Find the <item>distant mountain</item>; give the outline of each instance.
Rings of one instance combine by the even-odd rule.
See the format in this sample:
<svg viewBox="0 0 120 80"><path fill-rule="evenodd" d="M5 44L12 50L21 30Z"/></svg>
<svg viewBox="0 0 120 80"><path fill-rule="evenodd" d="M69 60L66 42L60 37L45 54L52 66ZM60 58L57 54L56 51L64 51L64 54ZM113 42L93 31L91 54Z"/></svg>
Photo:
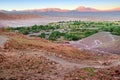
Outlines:
<svg viewBox="0 0 120 80"><path fill-rule="evenodd" d="M77 7L76 9L72 10L65 9L55 8L50 8L38 9L34 9L24 10L16 11L18 10L8 11L4 10L0 10L0 12L11 13L21 13L19 12L28 13L39 13L52 12L62 13L73 12L73 11L76 12L102 12L115 11L120 11L120 7L108 10L99 10L94 8L82 6Z"/></svg>
<svg viewBox="0 0 120 80"><path fill-rule="evenodd" d="M45 12L62 12L60 13L69 12L75 11L78 12L102 12L115 11L120 11L120 7L108 10L99 10L94 8L81 6L79 7L78 7L74 10L63 9L57 8L50 8L38 9L26 10L22 10L22 12L42 12L40 13ZM17 12L15 10L12 12Z"/></svg>
<svg viewBox="0 0 120 80"><path fill-rule="evenodd" d="M77 8L76 7L76 11L85 12L95 12L100 10L98 10L93 8L81 6Z"/></svg>
<svg viewBox="0 0 120 80"><path fill-rule="evenodd" d="M48 17L46 16L51 17L69 17L76 18L85 19L85 20L87 19L92 20L96 19L103 20L120 20L120 8L110 9L112 10L108 10L102 11L104 10L99 10L89 7L79 6L81 7L76 8L75 10L71 10L56 8L52 8L38 9L23 10L18 11L16 10L11 11L1 10L0 12L3 12L8 14L12 14L16 15L17 14L21 14L26 15L24 14L29 15L27 14L32 15L29 17L32 17L33 13L35 18L35 16L37 17L38 15Z"/></svg>
<svg viewBox="0 0 120 80"><path fill-rule="evenodd" d="M57 8L46 8L44 9L40 9L28 10L23 10L26 12L35 12L33 11L40 12L69 12L71 10Z"/></svg>
<svg viewBox="0 0 120 80"><path fill-rule="evenodd" d="M111 11L120 11L120 7L116 8L115 8Z"/></svg>
<svg viewBox="0 0 120 80"><path fill-rule="evenodd" d="M36 18L40 18L40 15L30 14L8 14L1 12L0 13L0 20L8 20L19 19L23 19Z"/></svg>
<svg viewBox="0 0 120 80"><path fill-rule="evenodd" d="M63 9L57 8L48 8L40 9L36 9L22 10L18 11L16 10L8 11L4 10L0 10L0 12L8 13L15 14L43 14L41 13L46 14L54 14L52 13L57 14L61 13L59 14L63 13L67 14L65 13L76 13L80 12L78 13L83 12L115 12L113 11L117 12L115 11L119 12L120 11L120 7L108 10L99 10L94 8L81 6L79 7L74 10Z"/></svg>

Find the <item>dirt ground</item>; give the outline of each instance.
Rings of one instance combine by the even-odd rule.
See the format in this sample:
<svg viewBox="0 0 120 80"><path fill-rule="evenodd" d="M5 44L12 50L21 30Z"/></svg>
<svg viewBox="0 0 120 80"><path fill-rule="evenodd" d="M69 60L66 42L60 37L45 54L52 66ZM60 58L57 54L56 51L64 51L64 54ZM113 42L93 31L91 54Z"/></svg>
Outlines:
<svg viewBox="0 0 120 80"><path fill-rule="evenodd" d="M84 50L83 51L77 50L74 48L73 47L59 44L53 43L49 41L43 39L37 38L32 39L28 37L22 35L18 33L3 33L3 35L8 37L9 39L4 45L4 47L0 47L0 79L3 80L92 80L90 79L99 80L119 80L120 78L119 68L120 62L120 56L116 54L102 54L88 51Z"/></svg>

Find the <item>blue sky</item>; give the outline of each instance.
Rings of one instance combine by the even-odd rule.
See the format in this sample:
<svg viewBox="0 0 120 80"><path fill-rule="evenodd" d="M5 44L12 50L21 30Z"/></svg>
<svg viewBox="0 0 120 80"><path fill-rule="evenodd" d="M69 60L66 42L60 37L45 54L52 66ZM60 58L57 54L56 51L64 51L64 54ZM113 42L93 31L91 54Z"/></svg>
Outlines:
<svg viewBox="0 0 120 80"><path fill-rule="evenodd" d="M80 6L90 7L102 10L112 9L113 8L120 7L120 0L0 0L0 9L5 10L18 10L33 9L48 8L58 8L65 9L69 9L71 10L76 8Z"/></svg>

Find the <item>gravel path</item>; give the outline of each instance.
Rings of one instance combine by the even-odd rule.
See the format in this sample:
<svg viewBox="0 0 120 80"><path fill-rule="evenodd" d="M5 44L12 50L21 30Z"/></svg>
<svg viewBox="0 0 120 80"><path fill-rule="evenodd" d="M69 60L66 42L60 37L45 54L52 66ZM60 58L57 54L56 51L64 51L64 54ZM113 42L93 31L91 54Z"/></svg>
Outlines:
<svg viewBox="0 0 120 80"><path fill-rule="evenodd" d="M8 38L2 35L0 35L0 46L4 44L8 39Z"/></svg>
<svg viewBox="0 0 120 80"><path fill-rule="evenodd" d="M35 52L31 53L32 54L36 54L40 56L42 56L48 59L57 63L61 65L65 68L71 68L71 69L76 67L79 68L93 67L96 68L107 68L116 66L120 65L120 60L117 60L111 63L111 64L107 66L100 64L95 64L97 65L93 64L95 65L89 65L85 63L86 64L79 64L70 62L62 59L55 56L54 55L50 56L45 53Z"/></svg>

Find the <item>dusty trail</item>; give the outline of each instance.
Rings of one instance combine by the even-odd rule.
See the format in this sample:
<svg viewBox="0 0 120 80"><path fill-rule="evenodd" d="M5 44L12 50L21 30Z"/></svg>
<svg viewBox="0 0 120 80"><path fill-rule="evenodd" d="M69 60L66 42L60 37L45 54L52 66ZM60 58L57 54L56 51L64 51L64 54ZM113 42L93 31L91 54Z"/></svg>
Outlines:
<svg viewBox="0 0 120 80"><path fill-rule="evenodd" d="M99 68L105 68L114 67L120 65L120 60L117 60L112 63L111 64L106 66L101 64L95 64L97 65L93 64L95 65L90 65L86 63L82 64L73 63L66 60L64 60L53 55L51 56L50 54L50 56L45 53L38 52L34 52L29 54L37 54L37 55L45 57L45 58L55 62L61 65L63 65L61 66L68 69L69 67L71 69L76 67L77 68L84 68L88 67Z"/></svg>
<svg viewBox="0 0 120 80"><path fill-rule="evenodd" d="M8 39L7 37L0 35L0 46L4 44Z"/></svg>

